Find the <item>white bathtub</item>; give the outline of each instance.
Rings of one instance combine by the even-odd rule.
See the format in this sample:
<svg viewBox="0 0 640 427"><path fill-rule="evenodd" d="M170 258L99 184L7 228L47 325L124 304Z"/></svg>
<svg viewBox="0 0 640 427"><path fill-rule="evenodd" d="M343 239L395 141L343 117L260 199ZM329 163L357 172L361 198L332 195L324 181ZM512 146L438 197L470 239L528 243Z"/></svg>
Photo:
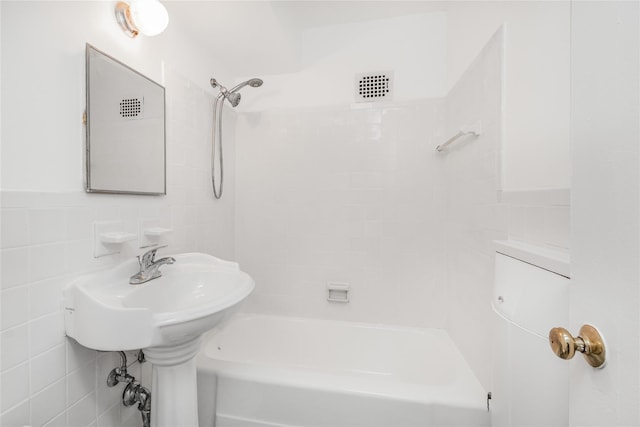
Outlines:
<svg viewBox="0 0 640 427"><path fill-rule="evenodd" d="M198 359L198 382L200 427L272 427L276 426L317 427L365 427L490 426L485 392L446 333L436 329L419 329L355 323L244 314L235 316L221 330L211 334L204 340Z"/></svg>

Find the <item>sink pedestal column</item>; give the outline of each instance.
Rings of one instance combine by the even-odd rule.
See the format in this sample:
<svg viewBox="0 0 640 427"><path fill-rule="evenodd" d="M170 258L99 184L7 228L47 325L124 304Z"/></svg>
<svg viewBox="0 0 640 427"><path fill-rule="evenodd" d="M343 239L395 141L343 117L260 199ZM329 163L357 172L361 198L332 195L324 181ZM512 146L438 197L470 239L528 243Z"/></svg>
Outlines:
<svg viewBox="0 0 640 427"><path fill-rule="evenodd" d="M197 378L195 357L200 347L200 337L177 345L155 347L144 349L146 358L152 365L151 427L198 427L197 392Z"/></svg>

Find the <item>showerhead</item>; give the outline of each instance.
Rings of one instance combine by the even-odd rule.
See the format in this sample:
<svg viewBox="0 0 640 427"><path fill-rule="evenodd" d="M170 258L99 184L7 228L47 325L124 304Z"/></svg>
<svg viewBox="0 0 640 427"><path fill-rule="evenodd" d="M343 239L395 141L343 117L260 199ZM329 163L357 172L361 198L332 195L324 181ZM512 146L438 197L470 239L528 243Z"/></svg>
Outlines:
<svg viewBox="0 0 640 427"><path fill-rule="evenodd" d="M226 99L228 100L231 105L231 106L235 108L240 102L241 98L241 94L233 91L226 94L225 95Z"/></svg>
<svg viewBox="0 0 640 427"><path fill-rule="evenodd" d="M225 97L234 108L239 104L241 99L241 94L237 92L247 85L254 87L259 87L263 84L263 80L256 78L250 79L237 85L230 90L218 83L215 78L211 78L210 81L211 86L215 88L219 88L221 95Z"/></svg>

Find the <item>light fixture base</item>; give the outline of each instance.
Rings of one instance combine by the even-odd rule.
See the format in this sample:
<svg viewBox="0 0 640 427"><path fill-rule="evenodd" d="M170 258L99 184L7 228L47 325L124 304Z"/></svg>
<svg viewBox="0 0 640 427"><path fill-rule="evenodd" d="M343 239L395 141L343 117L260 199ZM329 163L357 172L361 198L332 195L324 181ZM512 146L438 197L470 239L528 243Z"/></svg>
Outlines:
<svg viewBox="0 0 640 427"><path fill-rule="evenodd" d="M122 1L118 1L115 7L115 13L116 19L118 23L122 29L129 37L133 38L138 37L139 31L133 23L129 6L128 4Z"/></svg>

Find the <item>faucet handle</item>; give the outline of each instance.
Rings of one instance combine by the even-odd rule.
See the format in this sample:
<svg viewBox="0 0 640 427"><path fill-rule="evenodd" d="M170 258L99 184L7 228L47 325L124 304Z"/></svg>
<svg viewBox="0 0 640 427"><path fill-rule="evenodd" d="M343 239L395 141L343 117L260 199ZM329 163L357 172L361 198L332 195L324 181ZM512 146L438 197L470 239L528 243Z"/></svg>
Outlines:
<svg viewBox="0 0 640 427"><path fill-rule="evenodd" d="M158 246L151 249L146 252L141 256L143 257L138 256L138 260L141 267L145 267L150 265L155 261L155 257L156 253L159 249L165 248L169 245L161 245L163 246Z"/></svg>

